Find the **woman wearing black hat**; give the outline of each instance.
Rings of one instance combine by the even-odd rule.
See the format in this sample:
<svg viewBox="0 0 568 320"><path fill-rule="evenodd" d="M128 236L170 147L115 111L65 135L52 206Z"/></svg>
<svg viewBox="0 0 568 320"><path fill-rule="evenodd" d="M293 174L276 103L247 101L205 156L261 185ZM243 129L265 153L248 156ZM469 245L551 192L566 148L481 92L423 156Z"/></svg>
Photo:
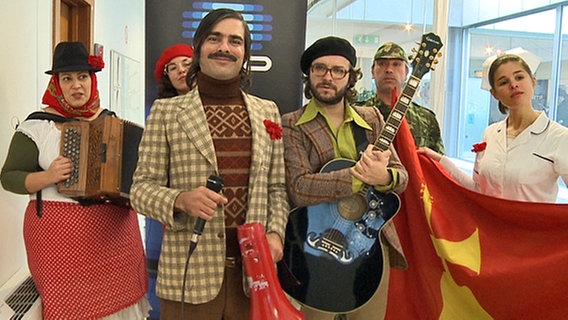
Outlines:
<svg viewBox="0 0 568 320"><path fill-rule="evenodd" d="M54 53L52 69L46 72L51 78L42 100L46 107L41 111L33 113L18 126L11 142L8 153L0 178L4 189L19 194L30 194L30 200L24 216L24 238L29 268L42 300L44 319L142 319L148 314L149 306L146 298L147 284L144 255L136 213L128 208L106 203L81 204L72 198L57 191L57 183L70 177L73 163L67 158L60 156L61 123L74 120L90 120L109 115L109 111L101 108L95 73L105 67L101 57L90 56L81 42L62 42L57 45Z"/></svg>

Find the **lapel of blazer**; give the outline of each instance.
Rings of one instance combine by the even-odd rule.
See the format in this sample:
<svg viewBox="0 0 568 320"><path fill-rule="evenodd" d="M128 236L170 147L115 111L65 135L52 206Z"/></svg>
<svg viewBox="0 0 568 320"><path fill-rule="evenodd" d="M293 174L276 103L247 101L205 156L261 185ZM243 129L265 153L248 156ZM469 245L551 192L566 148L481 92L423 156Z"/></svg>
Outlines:
<svg viewBox="0 0 568 320"><path fill-rule="evenodd" d="M322 156L322 161L326 162L330 160L335 158L334 149L332 138L332 134L327 127L327 124L322 116L318 116L313 120L308 122L301 125L301 128L311 140L312 145L315 146L318 155Z"/></svg>
<svg viewBox="0 0 568 320"><path fill-rule="evenodd" d="M197 88L195 88L185 95L180 105L180 111L177 115L176 118L182 129L196 148L208 162L217 167L215 151L204 109Z"/></svg>
<svg viewBox="0 0 568 320"><path fill-rule="evenodd" d="M262 134L265 133L263 122L264 118L263 119L262 105L254 102L247 94L243 94L244 101L248 113L251 126L252 143L250 177L249 181L254 181L254 177L256 177L261 167L263 150L266 150L267 146L266 147L267 142L266 138L268 134Z"/></svg>

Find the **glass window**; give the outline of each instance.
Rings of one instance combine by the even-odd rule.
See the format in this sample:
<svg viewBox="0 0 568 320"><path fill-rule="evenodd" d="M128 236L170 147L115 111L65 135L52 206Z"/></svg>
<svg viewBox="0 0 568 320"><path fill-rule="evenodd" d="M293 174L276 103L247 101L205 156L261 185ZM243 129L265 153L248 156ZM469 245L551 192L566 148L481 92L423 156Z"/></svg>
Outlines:
<svg viewBox="0 0 568 320"><path fill-rule="evenodd" d="M488 125L503 119L507 116L502 114L498 110L498 103L491 95L488 89L482 89L483 66L489 57L502 54L509 50L522 48L537 56L541 61L537 69L533 71L537 79L537 87L534 94L533 105L537 110L543 110L550 115L551 88L553 76L551 70L554 42L555 18L555 10L546 11L476 28L469 29L469 57L468 74L466 78L465 91L462 97L462 110L459 121L460 135L456 157L466 160L474 160L475 154L470 151L471 146L481 140L483 132Z"/></svg>
<svg viewBox="0 0 568 320"><path fill-rule="evenodd" d="M556 3L564 2L561 0L485 0L472 1L454 0L450 0L451 6L454 10L452 16L458 16L462 17L462 26L472 25L483 21L487 21L510 15L512 15L547 6ZM527 28L538 28L538 26L532 25L528 25Z"/></svg>
<svg viewBox="0 0 568 320"><path fill-rule="evenodd" d="M475 155L470 151L473 144L479 142L486 127L506 117L498 111L497 103L488 90L481 89L484 61L489 57L514 48L522 48L538 56L541 61L535 72L537 83L533 104L536 109L546 111L549 117L568 127L568 10L568 1L554 0L449 0L448 33L442 52L445 56L446 82L443 88L430 87L430 73L425 74L421 82L421 86L413 99L426 107L438 107L429 105L431 93L435 90L445 90L444 119L439 118L447 154L470 164ZM365 97L374 95L375 87L371 74L374 53L381 44L391 41L399 43L409 55L423 34L432 31L434 19L434 8L440 5L440 1L428 0L308 0L306 47L323 36L336 35L351 41L357 51L357 67L361 68L364 75L355 88ZM405 30L407 24L413 27Z"/></svg>
<svg viewBox="0 0 568 320"><path fill-rule="evenodd" d="M563 7L563 19L561 31L562 35L561 36L560 56L559 81L556 113L555 116L556 121L568 127L568 37L567 39L568 31L568 7Z"/></svg>
<svg viewBox="0 0 568 320"><path fill-rule="evenodd" d="M421 40L422 34L432 31L434 0L403 0L399 1L383 0L316 0L308 2L306 48L319 38L331 35L342 37L350 41L357 51L357 67L362 69L363 77L356 85L360 101L373 96L376 89L371 73L374 55L379 46L390 41L395 42L402 46L408 55L412 55L412 49L417 48L417 42ZM416 93L416 102L428 107L429 97L429 73L422 78L421 86Z"/></svg>
<svg viewBox="0 0 568 320"><path fill-rule="evenodd" d="M564 34L568 33L568 22L561 25L562 35L557 34L560 24L556 22L561 5L568 5L568 1L550 0L474 0L468 1L450 0L448 37L442 51L446 58L446 85L441 89L446 91L444 119L439 119L448 155L465 160L473 160L474 154L470 152L472 144L479 142L485 127L506 117L498 111L497 102L487 90L481 90L483 62L490 56L515 48L523 48L537 55L542 60L535 74L538 83L533 103L536 109L543 110L552 118L568 126L568 37L564 38ZM431 31L434 19L434 8L439 4L432 0L404 0L400 1L380 0L308 0L306 47L323 36L334 35L348 39L357 50L357 66L361 68L364 76L355 86L363 98L374 95L375 87L371 74L374 53L381 44L390 41L398 43L410 54L423 34ZM430 106L431 91L439 88L430 87L430 72L423 77L421 85L415 96L415 101L432 109L441 106ZM403 28L406 24L413 25L408 31Z"/></svg>

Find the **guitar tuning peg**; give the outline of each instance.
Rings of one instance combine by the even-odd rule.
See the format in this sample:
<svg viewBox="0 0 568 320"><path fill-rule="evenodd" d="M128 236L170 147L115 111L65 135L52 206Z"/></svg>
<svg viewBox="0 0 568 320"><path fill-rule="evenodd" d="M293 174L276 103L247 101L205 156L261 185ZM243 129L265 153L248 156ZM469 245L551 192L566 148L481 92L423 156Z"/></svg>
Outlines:
<svg viewBox="0 0 568 320"><path fill-rule="evenodd" d="M437 56L440 57L442 56L442 52L441 51L437 53Z"/></svg>
<svg viewBox="0 0 568 320"><path fill-rule="evenodd" d="M421 42L419 41L415 41L416 44L420 46L421 44Z"/></svg>
<svg viewBox="0 0 568 320"><path fill-rule="evenodd" d="M417 49L416 48L412 48L411 51L415 53L417 52Z"/></svg>
<svg viewBox="0 0 568 320"><path fill-rule="evenodd" d="M434 64L438 64L439 62L436 58L433 62Z"/></svg>
<svg viewBox="0 0 568 320"><path fill-rule="evenodd" d="M411 61L415 58L414 57L413 55L409 55L408 57L409 61Z"/></svg>

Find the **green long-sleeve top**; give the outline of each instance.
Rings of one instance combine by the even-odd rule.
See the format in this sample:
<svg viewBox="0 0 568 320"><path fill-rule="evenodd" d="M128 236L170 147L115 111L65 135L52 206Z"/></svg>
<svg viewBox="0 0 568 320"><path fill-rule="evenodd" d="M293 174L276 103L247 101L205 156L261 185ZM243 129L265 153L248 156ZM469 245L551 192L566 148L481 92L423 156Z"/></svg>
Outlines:
<svg viewBox="0 0 568 320"><path fill-rule="evenodd" d="M0 180L2 185L5 190L19 194L29 194L25 186L25 180L28 174L42 170L38 161L39 151L36 145L31 139L21 132L15 132L12 138L9 148L7 156L0 175Z"/></svg>

